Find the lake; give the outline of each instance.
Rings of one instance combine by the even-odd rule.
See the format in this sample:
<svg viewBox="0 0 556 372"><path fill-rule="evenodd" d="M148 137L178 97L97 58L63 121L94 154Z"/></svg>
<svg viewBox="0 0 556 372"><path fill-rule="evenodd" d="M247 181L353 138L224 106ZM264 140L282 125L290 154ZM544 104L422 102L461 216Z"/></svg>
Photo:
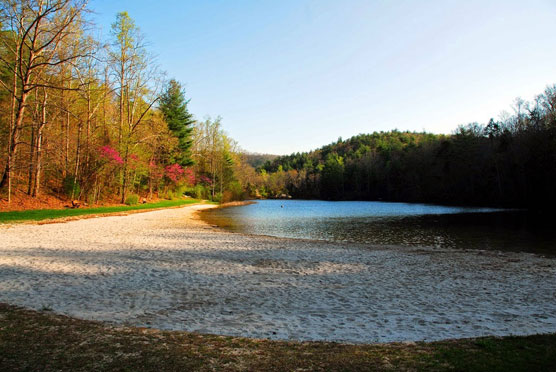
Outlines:
<svg viewBox="0 0 556 372"><path fill-rule="evenodd" d="M202 213L203 219L208 222L236 232L280 237L363 243L376 245L427 246L443 248L517 251L556 255L556 233L546 218L521 211L486 208L455 207L424 204L354 201L344 201L336 202L313 200L262 200L250 205L209 210Z"/></svg>

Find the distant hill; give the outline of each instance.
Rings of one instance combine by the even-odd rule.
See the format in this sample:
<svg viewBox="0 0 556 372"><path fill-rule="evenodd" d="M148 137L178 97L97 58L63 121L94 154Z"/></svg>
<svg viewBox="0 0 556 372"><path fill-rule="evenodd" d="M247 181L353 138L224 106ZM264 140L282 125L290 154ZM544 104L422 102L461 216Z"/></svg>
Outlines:
<svg viewBox="0 0 556 372"><path fill-rule="evenodd" d="M541 210L551 210L556 204L556 85L549 87L536 98L535 105L527 104L527 113L520 112L498 121L492 119L486 124L471 123L460 127L451 135L393 131L359 135L332 143L310 152L300 153L277 157L264 163L260 169L266 183L261 195L275 196L285 194L301 199L354 200L371 200L513 207Z"/></svg>
<svg viewBox="0 0 556 372"><path fill-rule="evenodd" d="M245 152L243 156L246 162L253 167L256 168L260 167L266 163L267 161L270 162L279 157L278 155L266 154L253 153L249 153Z"/></svg>

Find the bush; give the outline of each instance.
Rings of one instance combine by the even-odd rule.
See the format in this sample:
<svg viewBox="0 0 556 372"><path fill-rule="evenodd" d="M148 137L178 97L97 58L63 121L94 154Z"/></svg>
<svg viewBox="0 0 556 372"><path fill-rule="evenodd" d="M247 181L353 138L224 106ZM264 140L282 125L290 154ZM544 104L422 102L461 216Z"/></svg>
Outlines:
<svg viewBox="0 0 556 372"><path fill-rule="evenodd" d="M94 205L96 201L95 196L95 192L93 191L94 192L89 192L86 196L86 202L90 205Z"/></svg>
<svg viewBox="0 0 556 372"><path fill-rule="evenodd" d="M228 190L225 190L222 195L222 198L221 203L226 203L230 202L235 201L234 197L232 192Z"/></svg>
<svg viewBox="0 0 556 372"><path fill-rule="evenodd" d="M205 200L210 198L210 189L207 187L200 184L198 184L193 187L188 188L185 193L187 195L196 199L202 200L203 199Z"/></svg>
<svg viewBox="0 0 556 372"><path fill-rule="evenodd" d="M268 198L268 192L266 188L265 187L261 187L259 190L259 194L261 198L265 199Z"/></svg>
<svg viewBox="0 0 556 372"><path fill-rule="evenodd" d="M236 201L243 200L244 198L244 192L243 188L239 182L237 181L233 181L235 182L231 182L228 186L228 190L231 194L231 199L232 201Z"/></svg>
<svg viewBox="0 0 556 372"><path fill-rule="evenodd" d="M137 205L139 201L139 196L136 194L129 194L125 200L125 204L128 205Z"/></svg>
<svg viewBox="0 0 556 372"><path fill-rule="evenodd" d="M187 189L187 186L185 185L178 185L174 190L175 196L180 197L180 198L184 196Z"/></svg>
<svg viewBox="0 0 556 372"><path fill-rule="evenodd" d="M222 200L222 193L215 193L214 197L212 199L213 203L214 202L220 203Z"/></svg>
<svg viewBox="0 0 556 372"><path fill-rule="evenodd" d="M76 179L71 175L67 175L63 180L63 188L64 192L68 197L72 199L79 198L81 190L80 186Z"/></svg>
<svg viewBox="0 0 556 372"><path fill-rule="evenodd" d="M246 193L240 183L236 181L233 181L228 185L227 190L225 190L222 196L221 202L224 203L235 201L245 200L244 199L245 193Z"/></svg>

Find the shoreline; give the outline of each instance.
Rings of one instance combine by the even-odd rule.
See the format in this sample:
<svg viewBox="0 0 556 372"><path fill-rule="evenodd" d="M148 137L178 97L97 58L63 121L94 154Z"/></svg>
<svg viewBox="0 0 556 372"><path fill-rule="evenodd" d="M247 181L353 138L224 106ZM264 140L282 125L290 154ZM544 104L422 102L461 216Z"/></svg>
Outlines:
<svg viewBox="0 0 556 372"><path fill-rule="evenodd" d="M481 246L461 247L465 244L454 245L456 244L442 246L429 244L417 243L382 242L359 240L352 239L352 235L348 238L337 240L332 238L307 236L307 234L295 234L299 236L293 236L281 235L282 230L274 230L275 235L270 231L262 231L259 227L256 232L249 228L249 223L244 227L240 222L239 226L232 222L234 217L228 215L219 213L216 211L205 213L205 211L196 212L202 221L215 228L219 229L224 232L238 234L254 238L258 237L262 237L282 239L297 241L318 242L324 244L347 244L357 247L362 247L366 249L432 249L439 252L474 252L478 254L482 254L488 252L508 252L530 254L545 258L556 259L556 251L547 249L546 246L542 248L533 248L525 249L519 246L504 246L499 241L498 246L483 247ZM229 205L219 205L216 209L256 204L259 200L254 201L234 202ZM508 210L503 212L467 212L481 216L482 214L489 215L493 213L503 213L505 214L517 212ZM465 211L454 215L466 215ZM434 217L432 214L427 217Z"/></svg>
<svg viewBox="0 0 556 372"><path fill-rule="evenodd" d="M5 245L0 250L0 301L37 310L48 308L59 314L123 325L278 340L347 342L355 344L400 341L427 341L513 334L551 333L556 331L556 308L552 298L556 287L556 270L551 260L530 254L406 248L254 236L230 232L206 223L197 214L199 210L217 206L197 204L174 209L150 210L144 213L73 221L58 225L15 225L3 231Z"/></svg>
<svg viewBox="0 0 556 372"><path fill-rule="evenodd" d="M38 225L62 223L84 219L115 216L124 216L132 214L149 212L154 211L179 208L196 205L211 205L205 200L183 199L182 204L174 205L164 205L158 206L160 202L145 204L140 204L128 206L126 205L118 205L103 207L96 206L73 209L69 208L55 209L39 209L15 211L0 212L0 228L5 227L9 227L13 225L24 224ZM40 219L25 219L25 218L5 221L1 219L3 213L19 213L23 214L26 212L60 212L63 211L74 211L79 214L71 216L63 216ZM111 211L101 212L106 208L113 208L124 209L117 211ZM98 213L87 213L91 210L99 210ZM148 204L153 204L158 205L152 207ZM174 201L168 200L169 204ZM144 208L136 208L145 206Z"/></svg>

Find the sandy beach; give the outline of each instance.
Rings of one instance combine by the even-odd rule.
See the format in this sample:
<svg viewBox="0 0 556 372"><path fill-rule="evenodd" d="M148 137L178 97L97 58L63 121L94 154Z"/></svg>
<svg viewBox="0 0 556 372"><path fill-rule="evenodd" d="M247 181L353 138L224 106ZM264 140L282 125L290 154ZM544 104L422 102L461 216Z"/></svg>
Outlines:
<svg viewBox="0 0 556 372"><path fill-rule="evenodd" d="M556 332L556 260L526 253L496 252L367 246L363 245L286 239L230 233L206 224L196 214L210 205L196 205L187 207L120 216L106 217L39 225L27 224L0 226L0 302L41 310L47 309L74 317L135 326L271 339L341 341L346 343L433 340L491 335L520 335Z"/></svg>

